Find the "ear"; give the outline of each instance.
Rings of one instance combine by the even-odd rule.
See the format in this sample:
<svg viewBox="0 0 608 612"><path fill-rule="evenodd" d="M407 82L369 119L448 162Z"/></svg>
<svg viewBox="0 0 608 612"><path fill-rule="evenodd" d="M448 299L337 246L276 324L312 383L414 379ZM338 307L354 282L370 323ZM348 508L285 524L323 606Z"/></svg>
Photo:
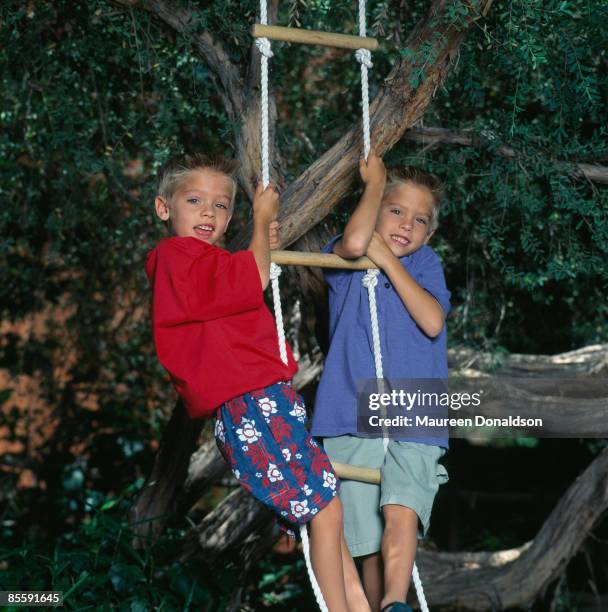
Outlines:
<svg viewBox="0 0 608 612"><path fill-rule="evenodd" d="M167 221L170 216L170 208L168 204L164 198L160 196L156 196L155 201L155 210L158 217L163 221Z"/></svg>
<svg viewBox="0 0 608 612"><path fill-rule="evenodd" d="M424 241L424 245L425 243L426 245L435 232L435 230L434 230L427 234L427 236Z"/></svg>

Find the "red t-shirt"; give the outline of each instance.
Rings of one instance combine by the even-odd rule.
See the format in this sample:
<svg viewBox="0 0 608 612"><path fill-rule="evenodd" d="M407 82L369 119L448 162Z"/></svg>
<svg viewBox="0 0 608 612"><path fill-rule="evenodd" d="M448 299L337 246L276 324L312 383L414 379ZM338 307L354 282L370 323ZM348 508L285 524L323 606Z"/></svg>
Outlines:
<svg viewBox="0 0 608 612"><path fill-rule="evenodd" d="M168 371L174 386L192 418L210 417L221 404L246 392L267 386L281 380L290 380L298 368L288 345L288 366L280 358L275 321L264 302L259 273L252 251L240 251L233 254L192 237L174 237L164 239L146 257L146 273L153 289L152 316L154 341L159 361Z"/></svg>

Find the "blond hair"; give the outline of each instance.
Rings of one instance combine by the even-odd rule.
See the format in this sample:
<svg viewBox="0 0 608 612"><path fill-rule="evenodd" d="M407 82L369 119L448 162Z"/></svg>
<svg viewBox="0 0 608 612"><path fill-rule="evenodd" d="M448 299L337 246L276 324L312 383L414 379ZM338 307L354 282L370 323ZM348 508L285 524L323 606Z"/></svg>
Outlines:
<svg viewBox="0 0 608 612"><path fill-rule="evenodd" d="M157 174L158 182L158 195L170 203L175 193L186 176L193 171L203 169L209 169L225 175L231 180L232 188L230 203L230 209L233 208L237 190L236 174L238 167L238 161L220 156L213 156L202 153L176 155L162 165Z"/></svg>
<svg viewBox="0 0 608 612"><path fill-rule="evenodd" d="M395 168L387 169L387 180L384 192L385 196L396 188L409 182L427 189L431 194L433 198L433 207L429 224L428 233L435 231L438 226L438 220L439 212L445 193L445 187L438 177L414 166L408 166L400 168Z"/></svg>

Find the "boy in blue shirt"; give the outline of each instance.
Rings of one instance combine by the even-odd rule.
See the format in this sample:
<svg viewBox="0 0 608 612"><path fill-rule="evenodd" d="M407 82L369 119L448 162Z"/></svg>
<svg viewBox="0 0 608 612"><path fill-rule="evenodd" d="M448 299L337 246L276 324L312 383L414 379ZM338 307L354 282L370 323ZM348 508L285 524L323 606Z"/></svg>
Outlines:
<svg viewBox="0 0 608 612"><path fill-rule="evenodd" d="M418 531L423 535L427 533L434 498L440 484L447 481L447 471L438 462L449 444L442 431L438 436L390 440L385 454L382 438L357 437L357 392L360 382L375 378L375 371L368 295L362 281L365 271L327 270L325 275L329 286L330 325L330 345L316 398L312 435L323 437L326 451L332 461L381 469L382 485L344 480L339 494L343 502L345 538L353 557L363 557L363 584L372 610L401 611L410 609L405 603L415 556ZM389 172L388 183L382 160L371 151L367 161L361 160L360 171L365 190L342 235L335 238L323 249L345 258L355 258L366 255L380 268L376 294L384 379L447 379L447 360L445 318L450 308L450 299L439 258L427 244L436 228L441 189L438 179L418 169L410 168Z"/></svg>

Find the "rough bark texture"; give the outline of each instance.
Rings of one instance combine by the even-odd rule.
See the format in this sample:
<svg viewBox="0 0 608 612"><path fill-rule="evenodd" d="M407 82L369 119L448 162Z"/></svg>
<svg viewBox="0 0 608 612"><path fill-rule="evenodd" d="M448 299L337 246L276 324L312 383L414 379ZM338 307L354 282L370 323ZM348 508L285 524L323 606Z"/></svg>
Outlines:
<svg viewBox="0 0 608 612"><path fill-rule="evenodd" d="M450 391L472 391L482 388L484 393L481 409L463 406L457 413L450 411L450 417L473 417L477 414L490 418L517 415L527 418L539 418L543 420L542 435L556 437L608 437L608 344L589 346L578 350L551 356L513 354L498 359L489 355L465 349L449 350L450 377L453 381Z"/></svg>

